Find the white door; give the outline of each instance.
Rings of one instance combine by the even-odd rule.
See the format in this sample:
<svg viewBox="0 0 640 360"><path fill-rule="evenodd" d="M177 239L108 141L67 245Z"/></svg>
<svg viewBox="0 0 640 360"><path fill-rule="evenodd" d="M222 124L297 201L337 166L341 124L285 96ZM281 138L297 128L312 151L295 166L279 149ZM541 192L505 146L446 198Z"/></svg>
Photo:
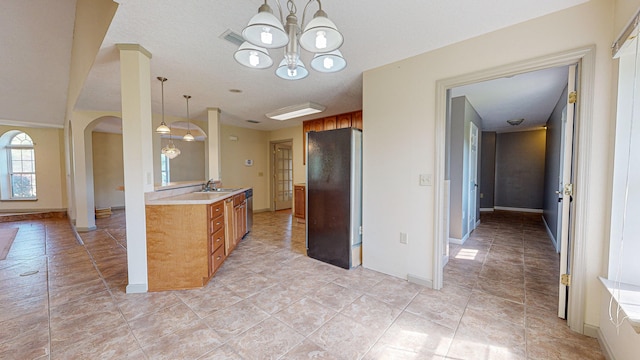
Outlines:
<svg viewBox="0 0 640 360"><path fill-rule="evenodd" d="M293 169L292 148L291 143L277 143L273 145L274 183L274 206L275 210L289 209L292 208L293 190Z"/></svg>
<svg viewBox="0 0 640 360"><path fill-rule="evenodd" d="M559 289L558 312L559 317L565 319L567 311L568 290L568 286L564 285L562 279L571 273L571 267L570 258L571 250L570 231L572 222L571 215L573 200L572 167L573 159L573 138L575 118L575 109L577 96L571 94L575 94L576 88L577 65L573 65L569 67L568 83L568 95L567 105L563 117L561 159L560 180L558 192L559 200L559 210L558 221L560 228L559 234L560 240L560 270Z"/></svg>
<svg viewBox="0 0 640 360"><path fill-rule="evenodd" d="M478 127L472 122L470 123L469 144L469 176L468 207L467 211L468 215L468 234L476 228L477 219L476 215L477 211L478 172L477 170L478 166Z"/></svg>

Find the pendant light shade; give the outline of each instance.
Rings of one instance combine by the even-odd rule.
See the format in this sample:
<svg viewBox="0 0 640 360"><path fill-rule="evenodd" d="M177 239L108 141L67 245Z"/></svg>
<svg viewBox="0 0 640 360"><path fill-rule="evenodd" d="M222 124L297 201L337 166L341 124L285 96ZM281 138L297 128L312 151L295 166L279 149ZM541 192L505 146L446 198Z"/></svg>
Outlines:
<svg viewBox="0 0 640 360"><path fill-rule="evenodd" d="M189 95L183 95L186 100L187 114L187 133L183 136L183 140L186 141L190 142L195 140L194 136L191 134L190 130L190 126L189 107L189 99L192 97Z"/></svg>
<svg viewBox="0 0 640 360"><path fill-rule="evenodd" d="M281 78L287 80L297 80L302 79L308 76L308 71L302 62L298 59L297 59L295 68L290 68L287 63L287 59L283 59L279 65L276 71L276 75Z"/></svg>
<svg viewBox="0 0 640 360"><path fill-rule="evenodd" d="M285 45L290 41L281 22L274 16L272 11L265 1L264 5L260 6L258 14L254 15L242 32L244 39L256 46L267 48L278 48Z"/></svg>
<svg viewBox="0 0 640 360"><path fill-rule="evenodd" d="M306 50L310 52L318 52L323 53L330 52L339 48L343 43L344 39L342 34L337 29L336 25L329 19L324 11L320 9L315 14L313 19L308 23L299 39L300 45Z"/></svg>
<svg viewBox="0 0 640 360"><path fill-rule="evenodd" d="M171 139L169 143L169 144L162 149L162 153L168 158L171 160L177 157L181 152L173 143Z"/></svg>
<svg viewBox="0 0 640 360"><path fill-rule="evenodd" d="M326 73L337 72L345 68L346 66L346 61L339 50L335 50L328 53L324 53L316 54L310 63L312 68L317 71Z"/></svg>
<svg viewBox="0 0 640 360"><path fill-rule="evenodd" d="M156 128L156 132L161 134L165 134L170 133L170 129L166 124L164 118L164 84L167 80L167 78L161 77L157 77L157 78L161 83L161 91L162 111L162 115L161 124Z"/></svg>
<svg viewBox="0 0 640 360"><path fill-rule="evenodd" d="M262 48L245 41L234 54L234 57L237 62L247 67L251 68L260 69L264 69L272 66L273 62L266 48Z"/></svg>

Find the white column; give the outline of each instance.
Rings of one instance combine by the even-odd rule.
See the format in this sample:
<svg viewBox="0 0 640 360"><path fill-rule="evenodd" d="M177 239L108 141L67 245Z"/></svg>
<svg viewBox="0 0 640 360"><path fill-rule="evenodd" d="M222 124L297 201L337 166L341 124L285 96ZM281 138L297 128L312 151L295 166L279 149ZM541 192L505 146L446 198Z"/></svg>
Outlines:
<svg viewBox="0 0 640 360"><path fill-rule="evenodd" d="M127 293L147 292L148 288L147 267L145 202L144 193L153 191L152 121L150 79L150 65L151 53L139 45L135 44L117 44L120 53L121 77L122 117L124 164L124 181L125 193L128 278Z"/></svg>
<svg viewBox="0 0 640 360"><path fill-rule="evenodd" d="M221 163L220 158L220 124L219 120L220 112L220 108L208 108L207 135L205 146L206 151L205 155L207 179L221 180L220 177L220 167Z"/></svg>
<svg viewBox="0 0 640 360"><path fill-rule="evenodd" d="M75 207L76 213L75 224L77 232L88 232L96 229L95 220L94 198L93 165L92 135L90 131L86 132L84 128L77 128L72 130L73 146L73 175Z"/></svg>

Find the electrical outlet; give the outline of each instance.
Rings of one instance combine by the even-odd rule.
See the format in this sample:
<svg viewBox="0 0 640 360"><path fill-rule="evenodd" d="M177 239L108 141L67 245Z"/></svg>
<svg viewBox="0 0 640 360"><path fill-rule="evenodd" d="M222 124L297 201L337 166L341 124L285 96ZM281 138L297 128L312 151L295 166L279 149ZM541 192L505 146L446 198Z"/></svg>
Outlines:
<svg viewBox="0 0 640 360"><path fill-rule="evenodd" d="M403 244L408 244L408 237L407 233L400 232L400 243Z"/></svg>

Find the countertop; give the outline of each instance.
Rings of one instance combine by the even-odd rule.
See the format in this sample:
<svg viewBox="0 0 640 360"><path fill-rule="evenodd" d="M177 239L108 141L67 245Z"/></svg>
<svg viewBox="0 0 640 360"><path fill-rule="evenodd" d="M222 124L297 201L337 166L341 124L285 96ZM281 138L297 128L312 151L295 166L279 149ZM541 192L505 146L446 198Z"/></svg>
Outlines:
<svg viewBox="0 0 640 360"><path fill-rule="evenodd" d="M198 192L193 192L151 200L146 200L146 205L182 205L205 204L211 204L241 193L242 193L250 188L237 188L232 191Z"/></svg>

